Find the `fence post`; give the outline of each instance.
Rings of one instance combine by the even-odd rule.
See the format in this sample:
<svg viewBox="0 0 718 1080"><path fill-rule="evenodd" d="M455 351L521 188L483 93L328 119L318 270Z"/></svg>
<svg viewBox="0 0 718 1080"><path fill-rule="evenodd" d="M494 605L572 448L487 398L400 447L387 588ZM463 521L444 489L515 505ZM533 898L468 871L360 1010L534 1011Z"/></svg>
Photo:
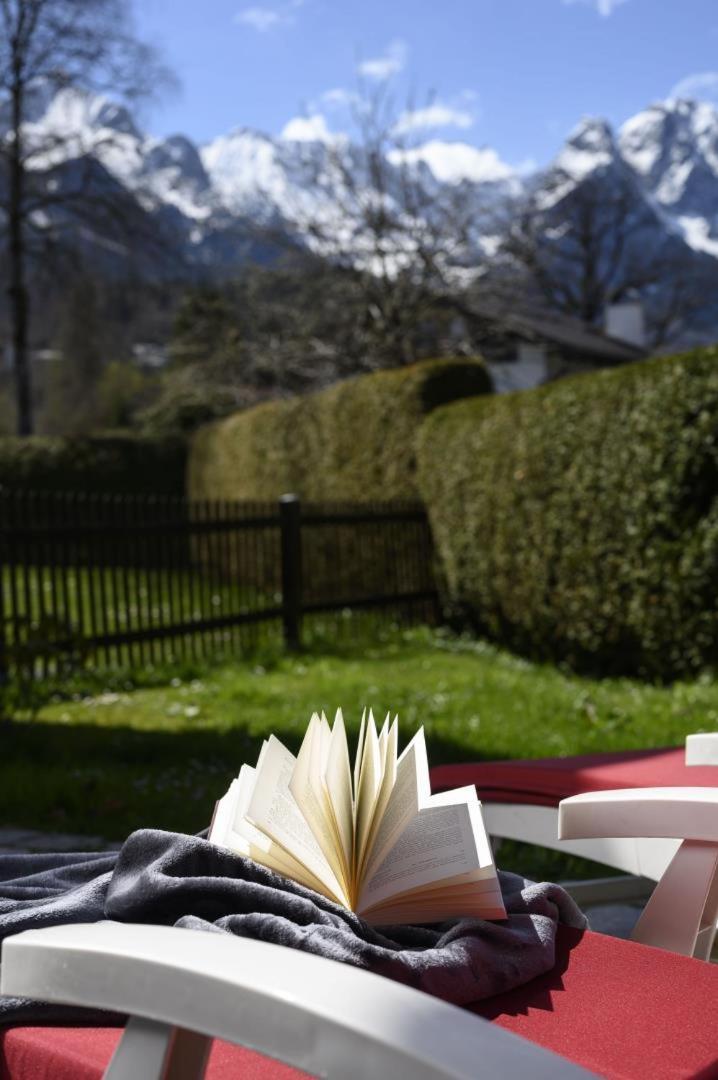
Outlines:
<svg viewBox="0 0 718 1080"><path fill-rule="evenodd" d="M299 497L293 494L284 494L279 501L281 542L283 633L286 647L291 650L300 649L301 609L302 604L301 587L301 505Z"/></svg>

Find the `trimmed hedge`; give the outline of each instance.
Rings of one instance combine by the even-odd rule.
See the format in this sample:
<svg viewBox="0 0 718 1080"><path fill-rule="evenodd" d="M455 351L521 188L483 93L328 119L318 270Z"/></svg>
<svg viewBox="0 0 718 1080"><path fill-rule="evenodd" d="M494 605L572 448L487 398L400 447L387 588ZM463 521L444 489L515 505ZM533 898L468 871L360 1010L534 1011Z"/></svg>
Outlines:
<svg viewBox="0 0 718 1080"><path fill-rule="evenodd" d="M99 435L80 438L50 437L0 437L0 486L41 491L81 491L114 494L184 494L187 451L186 444L178 439L164 439L125 435Z"/></svg>
<svg viewBox="0 0 718 1080"><path fill-rule="evenodd" d="M537 390L456 404L436 412L422 427L418 441L419 485L428 507L447 580L450 601L483 632L528 655L567 662L576 668L604 673L629 672L660 679L685 675L717 662L718 647L718 347L558 381Z"/></svg>
<svg viewBox="0 0 718 1080"><path fill-rule="evenodd" d="M440 405L462 398L492 392L491 378L481 360L439 360L357 377L310 396L262 404L200 429L191 442L187 487L192 498L247 499L273 499L291 491L308 500L337 500L345 502L417 498L414 442L417 429L424 416Z"/></svg>

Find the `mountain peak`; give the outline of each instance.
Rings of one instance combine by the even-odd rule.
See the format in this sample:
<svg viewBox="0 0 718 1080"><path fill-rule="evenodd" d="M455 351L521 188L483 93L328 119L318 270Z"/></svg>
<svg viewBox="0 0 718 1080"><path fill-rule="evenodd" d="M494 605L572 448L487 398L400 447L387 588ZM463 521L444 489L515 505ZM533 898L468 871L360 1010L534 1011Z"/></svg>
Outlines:
<svg viewBox="0 0 718 1080"><path fill-rule="evenodd" d="M102 96L77 88L66 88L55 94L48 102L43 112L35 116L32 121L37 127L51 132L77 136L83 133L97 132L104 129L136 139L142 138L127 108Z"/></svg>
<svg viewBox="0 0 718 1080"><path fill-rule="evenodd" d="M584 117L572 131L562 149L553 164L553 169L566 174L573 182L579 182L598 169L603 169L613 164L619 157L615 138L611 127L605 120L593 117Z"/></svg>
<svg viewBox="0 0 718 1080"><path fill-rule="evenodd" d="M680 98L669 98L654 104L648 108L661 111L667 115L674 115L685 119L695 131L700 131L706 127L718 124L718 108L710 102L678 97Z"/></svg>
<svg viewBox="0 0 718 1080"><path fill-rule="evenodd" d="M605 158L607 161L615 157L615 139L610 124L599 117L584 117L570 133L566 141L566 147L578 153L590 153L595 158Z"/></svg>
<svg viewBox="0 0 718 1080"><path fill-rule="evenodd" d="M584 116L570 133L566 140L567 144L583 150L590 150L597 152L612 153L615 149L615 141L612 128L606 120L600 117Z"/></svg>
<svg viewBox="0 0 718 1080"><path fill-rule="evenodd" d="M621 128L619 142L622 156L637 176L650 197L673 217L686 240L693 248L715 255L718 251L718 110L708 103L679 98L655 103L629 119Z"/></svg>
<svg viewBox="0 0 718 1080"><path fill-rule="evenodd" d="M635 170L644 175L649 175L668 158L674 161L679 157L684 160L688 157L710 159L709 163L718 172L718 110L712 104L684 99L669 99L663 102L654 103L625 122L621 129L619 139L621 152Z"/></svg>

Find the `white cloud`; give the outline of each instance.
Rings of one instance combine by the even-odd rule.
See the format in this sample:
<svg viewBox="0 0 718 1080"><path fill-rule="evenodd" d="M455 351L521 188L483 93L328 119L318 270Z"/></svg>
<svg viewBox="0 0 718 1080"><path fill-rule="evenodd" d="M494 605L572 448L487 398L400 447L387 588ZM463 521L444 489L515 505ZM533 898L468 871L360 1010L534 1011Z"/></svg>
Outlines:
<svg viewBox="0 0 718 1080"><path fill-rule="evenodd" d="M674 85L669 94L670 99L688 99L708 101L718 105L718 71L691 74Z"/></svg>
<svg viewBox="0 0 718 1080"><path fill-rule="evenodd" d="M401 72L405 67L408 51L406 43L400 39L395 39L387 48L382 56L358 63L358 74L368 78L383 81Z"/></svg>
<svg viewBox="0 0 718 1080"><path fill-rule="evenodd" d="M253 6L243 9L235 15L234 21L249 26L262 34L283 25L290 25L295 21L292 13L304 5L307 0L289 0L286 4L281 7Z"/></svg>
<svg viewBox="0 0 718 1080"><path fill-rule="evenodd" d="M437 140L432 140L419 147L409 150L395 150L390 152L389 157L394 164L414 165L422 162L429 167L437 180L445 183L456 184L466 180L477 183L512 180L516 171L501 160L495 151L489 148L479 148L460 142L450 143Z"/></svg>
<svg viewBox="0 0 718 1080"><path fill-rule="evenodd" d="M435 103L423 108L403 112L399 118L394 130L399 135L422 129L444 127L455 127L463 129L471 127L475 121L472 114L464 110L456 109L450 106L439 103Z"/></svg>
<svg viewBox="0 0 718 1080"><path fill-rule="evenodd" d="M261 33L264 33L276 27L284 21L283 16L275 10L263 7L249 7L239 12L235 17L235 21L249 26Z"/></svg>
<svg viewBox="0 0 718 1080"><path fill-rule="evenodd" d="M318 112L307 116L299 116L292 119L286 124L280 135L283 140L302 142L318 142L331 143L336 141L340 137L330 131L324 116Z"/></svg>
<svg viewBox="0 0 718 1080"><path fill-rule="evenodd" d="M578 3L589 4L595 8L599 15L605 17L609 17L618 7L627 2L627 0L563 0L564 5L572 5Z"/></svg>
<svg viewBox="0 0 718 1080"><path fill-rule="evenodd" d="M339 87L325 91L321 96L320 100L326 105L331 108L340 108L348 106L356 102L357 96L355 92Z"/></svg>

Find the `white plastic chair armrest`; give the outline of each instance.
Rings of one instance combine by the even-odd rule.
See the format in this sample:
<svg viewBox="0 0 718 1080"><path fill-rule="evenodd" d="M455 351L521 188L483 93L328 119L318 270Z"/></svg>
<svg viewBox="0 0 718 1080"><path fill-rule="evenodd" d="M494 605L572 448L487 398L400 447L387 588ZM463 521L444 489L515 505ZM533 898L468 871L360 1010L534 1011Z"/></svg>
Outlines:
<svg viewBox="0 0 718 1080"><path fill-rule="evenodd" d="M718 732L694 734L687 736L685 761L687 766L718 765ZM715 781L718 785L718 774Z"/></svg>
<svg viewBox="0 0 718 1080"><path fill-rule="evenodd" d="M105 922L28 931L7 939L2 947L1 993L85 1006L99 1007L242 1044L314 1074L340 1078L390 1076L399 1080L451 1078L512 1078L529 1075L540 1080L574 1080L591 1075L569 1062L467 1012L385 978L340 963L276 945L219 934L175 928Z"/></svg>
<svg viewBox="0 0 718 1080"><path fill-rule="evenodd" d="M559 805L558 833L560 839L572 839L598 837L667 837L712 842L718 842L718 788L696 787L692 788L631 788L585 793L562 800Z"/></svg>
<svg viewBox="0 0 718 1080"><path fill-rule="evenodd" d="M682 841L642 913L632 933L634 940L705 960L709 958L715 937L718 914L718 788L709 787L628 789L586 793L563 800L559 805L558 838L573 839L599 837L677 838Z"/></svg>

